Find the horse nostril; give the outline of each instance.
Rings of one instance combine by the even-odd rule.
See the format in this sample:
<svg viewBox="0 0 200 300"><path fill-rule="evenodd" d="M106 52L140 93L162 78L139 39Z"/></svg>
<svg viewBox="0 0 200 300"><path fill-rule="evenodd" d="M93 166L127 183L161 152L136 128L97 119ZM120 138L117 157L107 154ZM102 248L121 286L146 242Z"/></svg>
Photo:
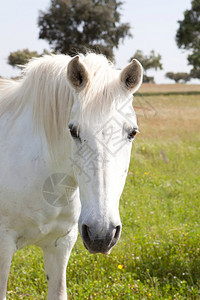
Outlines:
<svg viewBox="0 0 200 300"><path fill-rule="evenodd" d="M86 249L90 251L90 253L97 253L99 252L104 253L108 253L112 247L116 244L119 239L121 232L121 225L114 227L108 231L106 232L104 236L100 235L98 235L98 231L94 230L97 228L93 227L89 227L85 224L83 224L82 227L82 231L81 233L84 245Z"/></svg>
<svg viewBox="0 0 200 300"><path fill-rule="evenodd" d="M90 239L89 236L89 232L88 234L89 229L87 225L83 224L85 225L82 225L82 235L84 239L85 240L89 240Z"/></svg>
<svg viewBox="0 0 200 300"><path fill-rule="evenodd" d="M114 237L114 238L117 242L119 238L121 233L121 227L119 224L118 227L117 225L115 229L116 231Z"/></svg>
<svg viewBox="0 0 200 300"><path fill-rule="evenodd" d="M85 249L88 249L87 245L90 241L89 232L89 227L87 225L83 224L82 227L82 235L85 247L87 248Z"/></svg>

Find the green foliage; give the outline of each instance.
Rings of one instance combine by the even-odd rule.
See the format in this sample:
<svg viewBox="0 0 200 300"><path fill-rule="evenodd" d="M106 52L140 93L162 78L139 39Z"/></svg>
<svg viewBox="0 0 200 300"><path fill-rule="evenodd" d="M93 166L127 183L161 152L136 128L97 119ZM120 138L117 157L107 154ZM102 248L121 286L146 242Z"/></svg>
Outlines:
<svg viewBox="0 0 200 300"><path fill-rule="evenodd" d="M27 49L23 49L25 50L20 50L13 52L11 52L8 58L8 64L9 64L14 67L20 67L18 66L23 65L27 63L33 57L37 57L38 55L39 54L35 51L32 51L32 52Z"/></svg>
<svg viewBox="0 0 200 300"><path fill-rule="evenodd" d="M184 14L184 18L182 21L178 21L179 25L179 27L176 36L176 40L178 47L186 49L190 49L197 48L200 46L200 38L199 34L200 30L200 1L198 0L193 0L191 4L192 5L191 9L185 11Z"/></svg>
<svg viewBox="0 0 200 300"><path fill-rule="evenodd" d="M200 51L199 53L200 49L199 47L199 50L194 50L192 54L188 55L188 60L189 64L193 66L193 67L190 73L191 73L191 77L194 78L200 78Z"/></svg>
<svg viewBox="0 0 200 300"><path fill-rule="evenodd" d="M148 76L144 74L143 77L143 82L146 83L156 83L154 81L154 77L150 76Z"/></svg>
<svg viewBox="0 0 200 300"><path fill-rule="evenodd" d="M191 52L193 53L188 56L188 60L189 64L193 66L192 73L191 71L192 76L199 78L200 78L200 44L200 0L193 0L191 4L192 5L191 9L185 11L184 14L184 18L182 21L178 21L179 25L179 27L176 36L176 41L179 48L187 49L193 51Z"/></svg>
<svg viewBox="0 0 200 300"><path fill-rule="evenodd" d="M168 72L167 74L166 72L166 77L173 80L177 83L180 81L182 81L186 83L186 82L190 81L191 78L191 74L186 73L182 72L175 73L173 72Z"/></svg>
<svg viewBox="0 0 200 300"><path fill-rule="evenodd" d="M130 30L130 25L127 23L120 23L120 14L119 10L124 2L113 0L80 0L51 0L51 4L46 12L40 11L38 22L40 29L39 38L47 40L56 52L72 55L78 52L85 53L87 49L92 49L103 54L112 59L114 57L113 48L117 48L120 42L127 36L131 37Z"/></svg>
<svg viewBox="0 0 200 300"><path fill-rule="evenodd" d="M148 77L147 74L146 74L149 69L153 69L157 70L158 69L162 70L161 57L161 55L160 54L156 55L154 50L151 51L149 55L144 55L144 54L141 50L137 50L134 55L130 60L130 61L134 58L136 58L142 64L144 71L144 82L149 83L154 83L154 78L152 77Z"/></svg>
<svg viewBox="0 0 200 300"><path fill-rule="evenodd" d="M145 74L147 70L151 69L155 69L155 70L159 69L162 70L161 57L161 55L160 54L156 55L154 50L151 51L149 55L144 55L144 54L141 50L137 50L134 55L130 60L130 61L134 58L138 59L142 65L144 69Z"/></svg>
<svg viewBox="0 0 200 300"><path fill-rule="evenodd" d="M200 78L200 68L196 68L198 67L194 68L191 70L191 78Z"/></svg>
<svg viewBox="0 0 200 300"><path fill-rule="evenodd" d="M49 54L49 52L48 51L44 49L43 53L39 55L37 51L31 51L28 49L22 49L24 50L20 50L13 52L12 51L8 57L8 64L12 65L11 66L20 68L20 66L22 66L26 64L30 59L34 57L38 57L43 55L45 54Z"/></svg>

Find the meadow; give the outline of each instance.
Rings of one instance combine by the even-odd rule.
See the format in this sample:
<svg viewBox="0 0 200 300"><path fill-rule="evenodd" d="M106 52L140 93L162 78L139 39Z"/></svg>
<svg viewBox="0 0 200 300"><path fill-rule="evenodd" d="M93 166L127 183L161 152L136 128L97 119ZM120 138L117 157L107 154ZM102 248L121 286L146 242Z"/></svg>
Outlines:
<svg viewBox="0 0 200 300"><path fill-rule="evenodd" d="M180 85L176 87L172 85L164 88L143 86L140 93L135 96L133 104L137 114L141 133L136 136L133 147L131 161L127 179L120 203L120 211L123 228L121 239L108 256L89 254L82 244L79 236L70 258L67 270L68 298L72 300L93 299L123 300L134 299L163 299L167 300L188 299L200 299L200 98L199 89L187 86L186 90ZM46 299L47 286L41 250L33 246L19 251L15 254L8 283L8 299ZM190 94L191 90L199 93Z"/></svg>

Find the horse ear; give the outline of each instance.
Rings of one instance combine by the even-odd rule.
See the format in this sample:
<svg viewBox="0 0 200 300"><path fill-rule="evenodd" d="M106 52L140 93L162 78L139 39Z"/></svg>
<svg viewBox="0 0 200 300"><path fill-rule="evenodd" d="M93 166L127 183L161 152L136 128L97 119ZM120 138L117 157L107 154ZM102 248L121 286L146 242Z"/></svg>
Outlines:
<svg viewBox="0 0 200 300"><path fill-rule="evenodd" d="M121 81L125 87L133 93L139 88L142 82L143 76L143 68L139 61L135 59L133 59L130 64L125 67L121 72L120 77Z"/></svg>
<svg viewBox="0 0 200 300"><path fill-rule="evenodd" d="M79 60L79 56L76 56L69 62L67 72L67 77L70 83L73 87L74 89L79 90L79 91L85 87L88 81L88 73L85 67Z"/></svg>

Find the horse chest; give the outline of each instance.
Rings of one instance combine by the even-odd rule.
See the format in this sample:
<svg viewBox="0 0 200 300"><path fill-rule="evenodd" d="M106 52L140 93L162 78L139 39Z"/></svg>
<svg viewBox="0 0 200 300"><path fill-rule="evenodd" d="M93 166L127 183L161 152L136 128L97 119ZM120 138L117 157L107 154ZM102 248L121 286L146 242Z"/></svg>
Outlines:
<svg viewBox="0 0 200 300"><path fill-rule="evenodd" d="M17 227L18 232L17 247L19 249L31 244L34 244L43 247L51 243L55 243L59 238L64 236L68 234L74 226L77 226L79 216L80 212L79 200L77 198L77 201L70 204L70 206L59 208L49 207L47 204L46 210L44 209L34 212L34 211L25 214L21 222Z"/></svg>

